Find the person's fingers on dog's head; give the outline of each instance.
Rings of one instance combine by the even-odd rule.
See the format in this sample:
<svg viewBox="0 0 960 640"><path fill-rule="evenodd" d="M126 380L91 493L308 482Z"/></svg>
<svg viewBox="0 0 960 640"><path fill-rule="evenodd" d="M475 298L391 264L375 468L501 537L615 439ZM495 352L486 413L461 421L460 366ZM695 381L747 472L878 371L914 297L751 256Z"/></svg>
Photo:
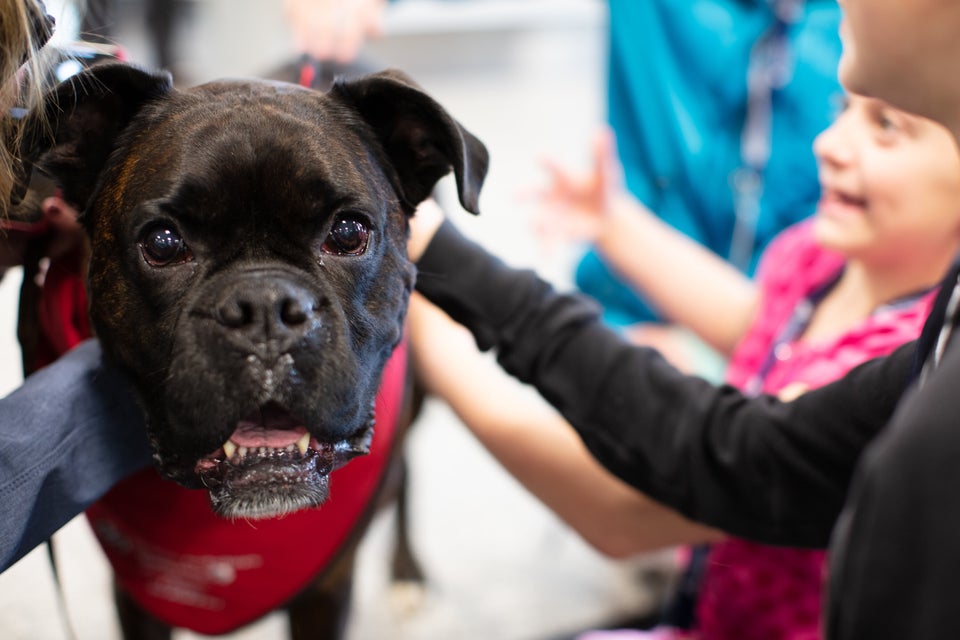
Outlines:
<svg viewBox="0 0 960 640"><path fill-rule="evenodd" d="M51 258L56 258L67 254L75 250L83 242L84 232L82 227L78 220L78 211L59 196L52 196L42 201L41 208L45 218L51 226L55 233L47 248L47 255Z"/></svg>
<svg viewBox="0 0 960 640"><path fill-rule="evenodd" d="M411 261L417 262L425 251L433 237L445 219L443 211L435 200L429 198L419 204L414 214L410 219L410 235L408 241L408 255Z"/></svg>
<svg viewBox="0 0 960 640"><path fill-rule="evenodd" d="M47 198L42 202L41 207L45 218L57 229L61 231L71 231L80 230L80 225L78 221L79 214L76 209L59 196L52 196Z"/></svg>

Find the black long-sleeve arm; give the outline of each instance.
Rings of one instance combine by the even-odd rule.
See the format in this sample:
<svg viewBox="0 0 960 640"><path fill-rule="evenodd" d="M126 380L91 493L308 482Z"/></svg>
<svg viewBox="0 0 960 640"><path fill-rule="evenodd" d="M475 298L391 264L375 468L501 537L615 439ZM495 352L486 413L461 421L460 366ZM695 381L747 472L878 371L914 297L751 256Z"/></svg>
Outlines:
<svg viewBox="0 0 960 640"><path fill-rule="evenodd" d="M791 404L768 397L749 399L730 386L715 386L699 378L681 374L651 349L633 346L601 323L596 305L579 296L559 294L532 272L513 270L458 233L451 223L445 222L419 263L418 290L473 332L481 349L497 349L499 363L511 374L533 386L570 421L594 456L609 470L633 486L691 518L739 536L773 544L825 547L844 503L853 470L865 446L887 422L905 388L913 357L913 344L903 347L890 356L864 364L836 383L806 394Z"/></svg>

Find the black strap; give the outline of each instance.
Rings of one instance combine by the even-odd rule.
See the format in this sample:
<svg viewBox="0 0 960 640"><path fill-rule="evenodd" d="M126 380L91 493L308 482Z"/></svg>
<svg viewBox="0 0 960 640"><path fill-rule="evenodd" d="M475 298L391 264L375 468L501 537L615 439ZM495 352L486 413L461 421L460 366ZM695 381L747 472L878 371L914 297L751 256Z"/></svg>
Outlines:
<svg viewBox="0 0 960 640"><path fill-rule="evenodd" d="M918 379L925 363L930 356L939 337L941 330L948 320L946 316L947 306L960 276L960 256L958 256L946 277L942 280L941 287L918 339L909 381L912 383Z"/></svg>
<svg viewBox="0 0 960 640"><path fill-rule="evenodd" d="M46 541L46 546L48 557L50 562L56 595L61 614L61 620L63 621L65 637L69 640L77 640L78 637L73 627L67 606L65 594L61 580L55 553L54 543L52 537Z"/></svg>
<svg viewBox="0 0 960 640"><path fill-rule="evenodd" d="M682 572L679 583L671 599L667 602L661 617L661 624L677 629L692 630L696 628L696 611L702 585L703 577L708 564L711 548L710 544L701 544L691 547L689 562Z"/></svg>

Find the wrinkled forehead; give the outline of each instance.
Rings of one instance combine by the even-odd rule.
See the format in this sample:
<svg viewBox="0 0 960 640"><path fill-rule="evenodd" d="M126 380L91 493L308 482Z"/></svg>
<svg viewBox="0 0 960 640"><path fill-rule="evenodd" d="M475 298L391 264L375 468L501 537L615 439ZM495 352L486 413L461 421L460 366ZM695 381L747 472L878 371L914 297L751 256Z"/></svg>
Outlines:
<svg viewBox="0 0 960 640"><path fill-rule="evenodd" d="M216 91L176 96L145 109L132 124L117 182L121 189L136 193L138 198L176 197L207 200L210 206L233 206L280 198L311 198L320 207L344 200L358 200L372 206L377 201L395 198L386 175L382 154L371 136L365 134L364 125L343 105L322 95L304 90L277 93L256 85L253 92L248 85L238 85L232 92L217 85Z"/></svg>

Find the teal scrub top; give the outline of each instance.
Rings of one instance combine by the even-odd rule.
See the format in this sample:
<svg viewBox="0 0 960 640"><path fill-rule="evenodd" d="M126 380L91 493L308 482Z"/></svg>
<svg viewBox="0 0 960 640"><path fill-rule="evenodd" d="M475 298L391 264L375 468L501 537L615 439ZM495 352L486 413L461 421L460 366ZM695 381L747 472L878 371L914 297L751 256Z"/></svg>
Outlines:
<svg viewBox="0 0 960 640"><path fill-rule="evenodd" d="M840 10L834 0L609 0L610 30L609 50L608 119L615 132L628 189L665 221L751 274L762 248L784 227L812 214L820 192L812 146L815 136L829 125L841 104L842 92L837 79ZM603 304L608 322L618 326L655 319L659 316L591 251L577 265L576 284ZM736 197L735 176L760 176L758 198ZM760 145L760 152L744 155L742 141L748 116L748 96L754 100L749 129L750 149ZM742 219L736 246L731 253L738 208ZM752 69L760 80L748 91L748 72ZM779 19L776 7L791 10Z"/></svg>

